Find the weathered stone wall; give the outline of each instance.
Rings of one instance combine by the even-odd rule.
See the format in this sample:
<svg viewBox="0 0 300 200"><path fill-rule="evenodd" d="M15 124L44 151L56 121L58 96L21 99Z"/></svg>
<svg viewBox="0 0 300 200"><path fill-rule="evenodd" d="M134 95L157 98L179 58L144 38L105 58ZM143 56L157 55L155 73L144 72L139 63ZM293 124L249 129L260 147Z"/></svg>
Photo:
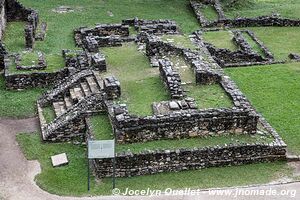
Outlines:
<svg viewBox="0 0 300 200"><path fill-rule="evenodd" d="M23 89L33 87L44 87L50 85L52 85L68 76L69 72L68 68L65 68L56 72L32 72L28 73L28 72L24 73L20 73L14 74L16 73L10 73L9 69L9 65L11 64L9 59L5 58L5 84L7 89Z"/></svg>
<svg viewBox="0 0 300 200"><path fill-rule="evenodd" d="M148 141L161 139L180 138L186 138L198 136L204 136L212 134L221 135L225 133L239 133L252 134L256 133L258 117L254 113L245 111L238 109L209 109L205 110L200 110L192 111L188 113L182 112L165 115L150 116L144 117L131 116L127 112L121 113L115 113L113 123L116 130L116 135L118 143L131 143L143 141Z"/></svg>
<svg viewBox="0 0 300 200"><path fill-rule="evenodd" d="M136 154L128 152L118 153L116 157L116 177L125 177L136 176L166 172L174 172L212 167L237 165L280 160L285 160L286 148L277 143L271 144L252 144L219 146L189 149L167 150L148 151ZM98 178L108 177L112 177L113 173L113 160L108 158L106 159L94 159L92 163L93 163L94 172Z"/></svg>
<svg viewBox="0 0 300 200"><path fill-rule="evenodd" d="M0 39L2 39L3 34L6 27L6 21L7 23L6 14L6 10L4 0L1 0L0 3Z"/></svg>
<svg viewBox="0 0 300 200"><path fill-rule="evenodd" d="M253 63L270 63L270 61L255 53L250 53L242 50L232 51L228 49L220 48L218 48L213 45L209 43L205 43L207 48L211 54L218 63L220 66L225 67L232 64L235 66L243 65L247 64L250 65Z"/></svg>
<svg viewBox="0 0 300 200"><path fill-rule="evenodd" d="M105 24L100 24L92 28L82 27L74 30L74 36L76 44L76 45L80 46L83 44L83 40L88 36L94 36L103 37L107 36L116 35L124 37L128 37L129 35L129 26L120 24L109 24L111 25Z"/></svg>
<svg viewBox="0 0 300 200"><path fill-rule="evenodd" d="M58 141L56 142L68 141L80 138L84 141L85 137L86 129L85 118L90 115L94 112L98 112L104 109L104 100L103 94L91 94L81 100L76 104L70 108L64 113L56 118L49 124L45 125L42 129L42 136L43 140L50 141Z"/></svg>
<svg viewBox="0 0 300 200"><path fill-rule="evenodd" d="M158 20L150 20L138 19L136 16L135 18L122 20L122 24L125 25L134 26L135 30L138 31L144 32L150 34L178 34L179 30L179 29L177 26L175 21L169 20L160 19Z"/></svg>
<svg viewBox="0 0 300 200"><path fill-rule="evenodd" d="M36 72L26 73L20 74L22 73L14 74L10 74L6 73L5 76L5 84L7 89L24 89L34 87L43 87L55 84L55 83L64 78L68 76L69 72L68 69L64 69L59 71L51 73L47 72Z"/></svg>
<svg viewBox="0 0 300 200"><path fill-rule="evenodd" d="M62 54L65 61L65 67L68 67L73 68L76 70L80 70L91 69L99 71L106 71L106 63L105 56L100 52L95 53L91 52L84 51L78 50L62 50Z"/></svg>
<svg viewBox="0 0 300 200"><path fill-rule="evenodd" d="M159 67L160 75L164 82L166 86L170 93L172 99L179 99L184 97L184 94L183 89L181 86L181 80L180 76L178 72L174 70L173 65L169 60L163 59L159 59Z"/></svg>
<svg viewBox="0 0 300 200"><path fill-rule="evenodd" d="M112 100L119 98L121 95L121 89L120 82L113 76L109 76L111 77L106 77L103 81L103 87L105 94L106 92L107 98L107 99Z"/></svg>

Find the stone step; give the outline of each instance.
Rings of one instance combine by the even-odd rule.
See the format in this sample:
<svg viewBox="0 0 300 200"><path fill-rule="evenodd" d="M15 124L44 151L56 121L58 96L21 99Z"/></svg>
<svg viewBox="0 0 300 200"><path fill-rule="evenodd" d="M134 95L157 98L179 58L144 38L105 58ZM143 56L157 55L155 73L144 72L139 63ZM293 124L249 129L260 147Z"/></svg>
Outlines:
<svg viewBox="0 0 300 200"><path fill-rule="evenodd" d="M94 76L98 85L100 88L104 88L103 85L103 80L100 75L99 72L94 71L93 74L94 72Z"/></svg>
<svg viewBox="0 0 300 200"><path fill-rule="evenodd" d="M53 102L53 106L56 116L57 117L66 112L66 110L65 103L62 101L58 101L60 102Z"/></svg>
<svg viewBox="0 0 300 200"><path fill-rule="evenodd" d="M90 89L92 93L100 93L100 89L101 89L97 83L96 82L95 78L92 76L90 76L86 78L86 80Z"/></svg>
<svg viewBox="0 0 300 200"><path fill-rule="evenodd" d="M76 99L80 100L84 98L84 93L80 87L81 86L76 86L75 88L74 86L74 91L76 98Z"/></svg>
<svg viewBox="0 0 300 200"><path fill-rule="evenodd" d="M65 96L64 99L65 104L67 109L71 107L72 107L73 103L72 105L72 99L69 97Z"/></svg>
<svg viewBox="0 0 300 200"><path fill-rule="evenodd" d="M85 96L87 96L91 95L91 91L87 83L85 82L81 82L80 85L81 85L81 89L83 90Z"/></svg>
<svg viewBox="0 0 300 200"><path fill-rule="evenodd" d="M72 88L68 91L70 92L70 96L72 100L76 100L76 98L74 88Z"/></svg>

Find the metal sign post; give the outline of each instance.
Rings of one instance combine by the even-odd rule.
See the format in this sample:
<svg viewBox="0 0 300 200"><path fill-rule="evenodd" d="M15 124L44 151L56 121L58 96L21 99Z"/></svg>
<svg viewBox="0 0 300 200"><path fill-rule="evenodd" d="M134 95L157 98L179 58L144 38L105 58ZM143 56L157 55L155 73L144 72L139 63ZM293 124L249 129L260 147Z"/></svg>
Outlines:
<svg viewBox="0 0 300 200"><path fill-rule="evenodd" d="M115 140L88 140L88 192L90 189L90 159L113 158L113 188L115 188Z"/></svg>

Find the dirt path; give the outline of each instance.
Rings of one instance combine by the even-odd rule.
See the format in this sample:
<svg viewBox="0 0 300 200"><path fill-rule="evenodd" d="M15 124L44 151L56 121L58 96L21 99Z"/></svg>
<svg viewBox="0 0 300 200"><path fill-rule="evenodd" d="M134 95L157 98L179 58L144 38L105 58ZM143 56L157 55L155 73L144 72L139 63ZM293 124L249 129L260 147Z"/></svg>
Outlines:
<svg viewBox="0 0 300 200"><path fill-rule="evenodd" d="M138 199L175 200L205 199L209 200L216 199L228 200L234 198L231 196L209 195L208 192L204 191L198 196L174 196L138 197L120 197L116 196L106 197L91 197L93 198L86 197L82 198L66 197L58 197L60 196L50 194L40 189L34 182L34 178L40 171L40 164L36 161L30 161L26 160L15 139L16 133L23 132L33 132L38 130L38 122L36 118L29 118L31 119L13 120L4 119L0 120L0 200L4 199L13 200L88 200L114 200L133 199L140 200ZM280 191L284 189L297 190L297 198L290 198L290 195L284 196L242 196L234 199L251 199L255 198L256 200L273 199L277 200L296 199L300 199L300 183L268 186L252 187L251 189L269 190L270 188L274 190ZM250 188L243 188L240 190L246 190ZM235 191L235 189L230 189L229 191Z"/></svg>

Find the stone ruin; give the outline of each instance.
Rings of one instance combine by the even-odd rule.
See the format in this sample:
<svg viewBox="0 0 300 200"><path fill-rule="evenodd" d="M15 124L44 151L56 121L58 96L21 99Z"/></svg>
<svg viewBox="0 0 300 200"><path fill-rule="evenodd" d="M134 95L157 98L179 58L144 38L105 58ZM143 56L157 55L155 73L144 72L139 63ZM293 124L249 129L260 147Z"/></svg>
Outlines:
<svg viewBox="0 0 300 200"><path fill-rule="evenodd" d="M116 153L116 176L123 177L196 169L217 166L226 166L269 161L284 160L286 156L286 145L278 134L254 108L230 78L224 74L223 67L250 65L268 63L273 63L274 57L265 45L251 31L245 31L262 49L264 56L258 55L247 42L240 31L234 31L234 40L241 50L234 52L224 49L219 49L205 42L201 35L201 31L197 31L190 36L191 41L197 46L196 50L180 47L161 40L156 36L167 34L179 34L179 30L175 22L170 20L145 20L135 18L123 20L120 24L98 24L92 28L82 27L74 30L75 44L83 49L78 51L68 50L63 50L62 55L65 61L65 68L55 73L38 72L28 73L10 74L7 67L12 64L6 53L5 48L0 48L5 66L6 87L16 89L39 86L54 85L52 89L43 94L37 101L38 114L41 126L41 136L43 140L49 142L78 141L83 143L94 135L89 117L96 113L104 113L108 115L118 144L122 144L169 139L203 137L225 135L229 132L233 134L240 134L253 135L257 134L258 127L262 127L274 141L267 143L239 144L229 144L222 146L168 150L157 150L135 153L129 152ZM107 67L104 54L98 48L119 46L126 42L134 42L146 45L146 54L153 67L158 67L162 79L171 95L170 101L153 102L153 115L147 116L137 116L130 113L126 105L115 103L120 98L122 85L115 76L104 77L101 72L105 71ZM194 71L194 76L196 84L219 84L231 99L233 104L232 108L222 108L198 109L195 100L187 96L181 86L181 78L179 73L174 69L173 65L166 57L171 54L182 56ZM200 23L205 27L226 26L236 27L240 26L285 25L298 26L298 20L283 19L276 17L267 17L235 19L227 19L224 14L220 2L216 0L208 0L200 2L190 1ZM46 31L46 24L41 24L41 31L37 33L38 16L36 12L23 9L20 3L10 4L14 8L6 15L12 19L28 20L25 33L26 46L31 49L34 45L34 40L43 39ZM113 176L113 159L92 159L92 165L96 176L100 178ZM218 20L209 23L198 9L204 4L212 4L218 14ZM43 110L47 107L52 107L55 112L55 118L48 123L43 115ZM129 31L130 26L137 30L137 35L131 35ZM46 63L42 63L42 53L39 57L41 66ZM27 65L18 67L30 70ZM21 58L16 55L16 59L19 63Z"/></svg>
<svg viewBox="0 0 300 200"><path fill-rule="evenodd" d="M281 63L285 61L275 61L273 55L269 49L264 45L262 41L260 41L252 31L248 30L232 30L233 36L233 41L238 48L238 50L232 51L228 49L218 48L213 45L209 43L204 43L211 54L221 67L233 67L244 66L263 65ZM243 34L248 34L253 41L259 46L263 54L262 55L255 51L253 49L244 37ZM198 31L199 38L200 36L201 38L202 32Z"/></svg>
<svg viewBox="0 0 300 200"><path fill-rule="evenodd" d="M38 61L36 65L27 66L23 66L21 63L22 59L22 56L19 54L13 55L14 57L15 62L16 66L16 69L19 70L41 70L46 69L47 65L46 61L45 56L42 52L38 52Z"/></svg>

